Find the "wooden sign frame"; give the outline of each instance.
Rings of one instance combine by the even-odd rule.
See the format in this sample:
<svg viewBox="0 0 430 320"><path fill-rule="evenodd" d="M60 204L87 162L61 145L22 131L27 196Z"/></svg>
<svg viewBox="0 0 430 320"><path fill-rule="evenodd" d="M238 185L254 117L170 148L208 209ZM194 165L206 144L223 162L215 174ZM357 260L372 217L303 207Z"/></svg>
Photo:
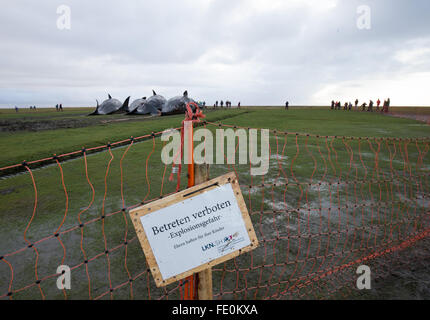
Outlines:
<svg viewBox="0 0 430 320"><path fill-rule="evenodd" d="M219 264L227 261L252 250L258 247L258 240L255 233L237 178L234 172L227 174L187 189L164 198L139 207L131 210L129 213L138 238L142 247L150 269L155 281L157 287L163 287L194 274ZM236 199L243 218L248 235L251 242L248 246L233 252L168 279L163 279L152 250L141 222L140 218L146 215L196 196L226 184L231 184Z"/></svg>

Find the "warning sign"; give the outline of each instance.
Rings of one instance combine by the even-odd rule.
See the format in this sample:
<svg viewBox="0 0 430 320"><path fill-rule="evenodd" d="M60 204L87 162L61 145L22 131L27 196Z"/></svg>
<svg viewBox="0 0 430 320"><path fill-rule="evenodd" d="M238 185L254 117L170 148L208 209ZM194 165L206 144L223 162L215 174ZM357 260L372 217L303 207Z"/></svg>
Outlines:
<svg viewBox="0 0 430 320"><path fill-rule="evenodd" d="M152 272L157 286L163 286L230 259L242 253L247 252L257 247L258 243L235 174L231 173L152 203L135 209L130 212L131 217Z"/></svg>

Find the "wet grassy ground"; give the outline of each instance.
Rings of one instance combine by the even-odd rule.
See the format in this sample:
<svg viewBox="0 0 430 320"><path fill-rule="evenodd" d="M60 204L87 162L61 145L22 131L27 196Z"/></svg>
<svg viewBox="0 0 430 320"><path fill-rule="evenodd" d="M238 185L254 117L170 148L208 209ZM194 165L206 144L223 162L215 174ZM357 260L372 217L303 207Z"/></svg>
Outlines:
<svg viewBox="0 0 430 320"><path fill-rule="evenodd" d="M428 225L421 215L428 207L428 180L424 176L430 172L429 156L423 157L421 165L416 162L426 147L421 142L404 145L397 141L364 141L324 138L328 135L354 137L429 137L429 127L417 121L387 117L383 115L318 109L294 109L287 111L279 109L244 108L240 110L222 110L208 113L208 120L238 126L275 129L281 131L319 134L321 138L272 133L270 141L271 158L269 173L263 177L249 177L249 166L214 165L210 168L212 177L234 170L238 173L243 193L261 244L253 253L214 269L214 291L218 298L282 298L281 292L300 280L300 276L344 262L372 251L373 245L388 244ZM127 215L120 210L174 191L176 184L167 180L171 169L160 162L161 141L157 138L135 144L88 156L85 171L85 159L81 158L62 163L60 168L56 163L33 171L38 193L37 208L33 217L34 191L29 173L0 179L0 256L26 247L24 231L31 244L45 237L49 239L6 258L14 268L13 291L35 282L36 247L38 251L37 272L39 279L54 274L59 263L76 266L72 274L72 290L67 292L68 298L81 299L94 298L127 281L130 275L137 278L132 287L128 283L111 294L117 299L161 297L169 292L171 298L179 297L179 289L172 285L165 290L157 290L146 268L145 260ZM80 149L179 126L183 116L177 116L155 119L129 119L120 115L108 119L119 123L99 123L107 117L83 117L89 110L73 110L60 113L38 111L25 121L39 122L38 117L53 121L84 118L85 126L78 128L49 129L33 132L23 129L13 133L0 132L0 164L7 165ZM12 296L17 299L46 297L52 299L64 299L64 293L56 289L54 277ZM11 274L8 264L0 262L0 296L9 290ZM371 298L385 298L391 289L390 273L385 284ZM321 234L328 230L341 231L352 224L353 228L331 239ZM404 174L405 150L409 152L412 177ZM326 297L328 291L323 288L305 296L313 298ZM3 121L16 121L21 115L10 113L0 115ZM328 253L336 254L332 259L309 261L310 256L324 256ZM409 291L398 292L399 297L417 298ZM295 264L281 264L289 259L303 261ZM341 248L357 251L341 255ZM416 176L420 176L421 187L416 189ZM103 253L106 248L117 248L107 255ZM353 209L354 205L367 204L363 209ZM67 195L62 184L61 169L63 173ZM186 177L183 173L181 188L185 187ZM87 267L81 263L86 259L92 260ZM383 178L392 179L388 184L380 182ZM58 230L63 233L57 239L54 235ZM379 165L375 165L376 149ZM306 240L299 242L298 234ZM287 181L296 182L286 187ZM344 181L356 181L348 185ZM368 184L371 179L379 181Z"/></svg>
<svg viewBox="0 0 430 320"><path fill-rule="evenodd" d="M183 119L181 115L158 118L118 115L90 117L85 116L93 110L89 108L78 108L57 113L54 109L23 110L18 113L12 110L0 110L0 123L3 123L3 129L0 133L0 167L20 163L24 160L29 161L40 159L55 153L60 154L81 149L84 146L88 148L132 137L137 137L147 133L162 131L167 128L178 127ZM232 117L230 121L224 123L261 128L267 127L292 132L313 133L323 135L352 136L361 137L365 136L386 137L390 136L401 137L415 137L428 136L429 128L426 124L412 120L398 119L391 119L382 114L338 111L331 111L324 108L304 108L290 109L287 114L281 109L242 108L241 110L218 110L214 113L208 111L208 121L214 121ZM235 118L244 112L248 112L246 116ZM25 125L17 125L17 121L25 122ZM76 127L64 128L64 124ZM50 125L43 127L46 121ZM428 108L422 108L423 113ZM35 128L42 128L35 132ZM13 131L8 130L13 127Z"/></svg>
<svg viewBox="0 0 430 320"><path fill-rule="evenodd" d="M109 116L87 116L91 109L83 108L82 109L60 112L39 109L36 113L28 111L17 114L10 112L0 111L0 122L9 123L15 128L17 119L21 119L27 123L16 131L3 130L0 134L0 167L21 163L23 160L30 161L40 159L55 154L61 154L79 150L83 147L89 148L121 140L161 131L166 129L179 127L183 119L183 115L178 115L158 118L142 116L129 116L120 114ZM245 111L228 112L224 110L215 112L208 112L208 120L215 121L245 113ZM27 130L28 127L35 128L42 126L45 120L51 122L50 127L39 131ZM79 123L75 128L65 128L61 125L65 122Z"/></svg>

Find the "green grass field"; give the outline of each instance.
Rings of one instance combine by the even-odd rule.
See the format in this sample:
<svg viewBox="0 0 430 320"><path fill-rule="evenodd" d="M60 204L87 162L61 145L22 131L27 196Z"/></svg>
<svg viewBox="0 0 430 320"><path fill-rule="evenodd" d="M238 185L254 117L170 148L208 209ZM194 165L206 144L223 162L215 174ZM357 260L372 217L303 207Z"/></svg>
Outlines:
<svg viewBox="0 0 430 320"><path fill-rule="evenodd" d="M267 240L253 253L214 269L214 292L224 298L267 298L280 293L291 284L281 280L287 274L294 275L293 279L315 271L315 265L327 263L317 259L313 265L305 259L310 256L320 257L323 252L335 252L330 264L336 265L372 250L382 243L388 243L395 237L400 238L427 226L420 213L428 209L429 140L406 140L408 138L430 138L430 128L426 123L373 113L332 111L321 108L294 108L288 111L278 108L241 108L243 109L208 111L206 120L236 126L271 129L270 144L271 155L269 173L262 177L250 177L248 165L211 165L211 178L233 170L237 172L245 198L260 240ZM26 234L31 243L47 237L53 237L36 245L38 251L37 270L39 279L55 274L57 265L79 266L72 273L72 290L66 293L69 299L84 299L95 298L128 280L128 274L139 276L132 288L127 284L111 293L114 299L139 298L164 298L168 291L171 298L178 298L179 291L173 284L165 290L156 289L128 217L120 210L175 191L176 183L168 181L171 169L160 162L161 140L157 138L117 148L89 155L87 159L89 184L86 175L84 157L61 162L67 195L63 188L60 167L55 163L33 170L38 193L37 209ZM139 118L121 115L88 117L89 109L66 110L62 113L41 109L34 112L0 111L2 127L0 146L0 167L74 151L181 126L182 116L155 118ZM34 192L32 181L28 172L2 177L0 181L0 252L14 268L13 291L35 282L35 251L29 248L11 256L7 254L26 247L24 233L33 214ZM349 238L333 241L324 236L316 243L311 236L326 230L343 230L353 223L355 243ZM64 293L55 288L56 277L52 277L39 284L47 299L64 299ZM0 262L0 296L8 292L11 278L9 266ZM305 243L292 245L285 240L275 240L280 235L286 237L296 233L298 225L302 226L302 235L309 235ZM40 299L42 295L37 285L12 295L17 299ZM263 274L261 268L251 268L243 278L237 279L237 268L247 268L252 264L269 266ZM287 252L301 262L296 264L278 265L276 261L285 261ZM400 138L404 140L356 140L349 137ZM308 212L308 210L322 208L336 208L333 219L328 211ZM87 269L81 262L96 257L87 265L92 287L88 288ZM253 290L230 293L236 289L243 287L245 280ZM347 206L365 203L366 207L357 211ZM352 250L348 255L341 255L338 251L343 246ZM182 173L182 188L186 187L186 174ZM60 226L61 236L57 238L52 236ZM103 252L108 248L117 248L107 256ZM322 290L315 293L317 297L326 296ZM125 252L124 238L130 241ZM207 129L216 130L215 126L207 125ZM7 130L9 122L15 131ZM85 226L79 229L79 219ZM321 137L307 136L307 132ZM100 216L109 215L102 222ZM299 250L302 244L308 250ZM32 125L40 130L31 131ZM66 122L74 122L70 128ZM111 294L102 297L107 300Z"/></svg>
<svg viewBox="0 0 430 320"><path fill-rule="evenodd" d="M11 110L0 110L0 120L7 124L18 119L36 127L38 122L49 121L48 130L31 131L27 130L7 131L0 132L0 167L20 163L24 160L30 161L49 156L55 153L59 154L79 150L84 146L88 148L132 137L136 137L153 132L158 132L168 128L180 126L183 116L174 116L162 118L153 118L118 115L94 117L85 116L92 110L87 108L82 108L58 112L52 110L22 111L18 114ZM427 137L429 133L428 126L424 123L406 119L389 118L383 115L374 113L346 112L335 112L319 108L307 109L293 109L287 112L282 109L243 108L239 110L219 110L215 112L208 112L207 121L225 120L223 123L248 127L277 129L292 132L311 133L323 135L351 136L360 137L368 136L373 137ZM55 122L75 120L85 126L80 128L56 128ZM423 114L427 108L421 108Z"/></svg>

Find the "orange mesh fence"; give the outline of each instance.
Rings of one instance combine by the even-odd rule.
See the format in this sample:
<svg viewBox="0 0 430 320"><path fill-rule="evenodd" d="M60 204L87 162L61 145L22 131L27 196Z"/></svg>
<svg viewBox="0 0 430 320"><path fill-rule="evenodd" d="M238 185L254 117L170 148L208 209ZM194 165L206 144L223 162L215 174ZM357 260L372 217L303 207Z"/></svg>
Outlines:
<svg viewBox="0 0 430 320"><path fill-rule="evenodd" d="M356 268L363 263L370 266L374 278L383 277L399 264L404 268L399 252L416 244L430 234L429 212L430 139L368 138L323 136L293 133L270 130L270 170L263 176L250 175L251 164L214 164L210 166L210 176L215 177L231 171L236 173L260 243L257 249L213 268L214 299L317 299L354 297L358 292L355 286ZM1 196L8 209L0 216L0 299L184 299L186 280L161 288L156 287L127 213L130 209L174 193L187 187L186 169L179 172L174 181L169 181L172 167L161 162L160 154L165 143L160 140L161 133L153 133L144 136L8 167L0 168L0 172L22 168L21 172L5 176L0 181ZM57 289L58 276L57 269L62 264L71 268L71 289ZM202 126L210 130L223 129L249 129L203 121ZM418 258L411 256L403 257L410 266ZM240 146L236 140L236 152Z"/></svg>

